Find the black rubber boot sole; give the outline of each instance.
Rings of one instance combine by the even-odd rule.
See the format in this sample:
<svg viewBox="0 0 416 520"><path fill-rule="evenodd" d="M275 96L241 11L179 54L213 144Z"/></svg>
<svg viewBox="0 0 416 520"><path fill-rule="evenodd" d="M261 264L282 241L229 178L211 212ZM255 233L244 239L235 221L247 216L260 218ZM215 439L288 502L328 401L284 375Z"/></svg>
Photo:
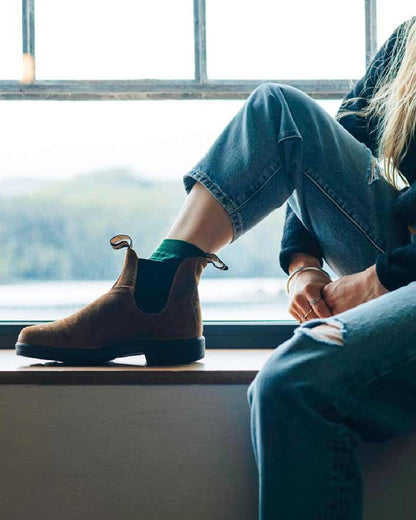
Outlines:
<svg viewBox="0 0 416 520"><path fill-rule="evenodd" d="M60 361L68 363L73 362L79 364L84 362L89 364L94 363L102 363L120 357L145 354L147 365L188 364L203 358L205 354L205 338L203 336L195 338L174 340L146 340L140 339L117 345L104 347L83 349L54 347L28 344L16 342L16 354L20 356L47 360Z"/></svg>

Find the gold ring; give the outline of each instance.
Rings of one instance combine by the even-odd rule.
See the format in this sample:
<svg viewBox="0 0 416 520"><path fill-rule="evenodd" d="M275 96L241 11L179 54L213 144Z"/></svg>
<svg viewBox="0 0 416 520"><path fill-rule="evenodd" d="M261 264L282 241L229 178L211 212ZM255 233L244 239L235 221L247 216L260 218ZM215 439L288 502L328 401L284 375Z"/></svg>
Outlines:
<svg viewBox="0 0 416 520"><path fill-rule="evenodd" d="M309 311L304 315L302 317L304 320L313 310L312 306Z"/></svg>

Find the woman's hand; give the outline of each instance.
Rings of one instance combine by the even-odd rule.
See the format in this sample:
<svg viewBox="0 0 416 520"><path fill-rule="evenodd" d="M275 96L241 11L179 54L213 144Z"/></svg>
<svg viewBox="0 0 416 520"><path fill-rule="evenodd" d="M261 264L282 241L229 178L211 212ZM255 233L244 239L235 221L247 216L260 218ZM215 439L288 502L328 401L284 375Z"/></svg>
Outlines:
<svg viewBox="0 0 416 520"><path fill-rule="evenodd" d="M324 287L331 283L331 278L322 272L311 270L306 270L300 272L294 276L290 283L289 290L289 312L297 321L302 322L317 318L325 318L333 315L322 297L322 291ZM321 299L311 306L309 301L319 298Z"/></svg>
<svg viewBox="0 0 416 520"><path fill-rule="evenodd" d="M322 290L323 297L332 314L337 314L352 308L389 292L380 282L377 275L375 265L374 265L364 271L342 277L326 285Z"/></svg>

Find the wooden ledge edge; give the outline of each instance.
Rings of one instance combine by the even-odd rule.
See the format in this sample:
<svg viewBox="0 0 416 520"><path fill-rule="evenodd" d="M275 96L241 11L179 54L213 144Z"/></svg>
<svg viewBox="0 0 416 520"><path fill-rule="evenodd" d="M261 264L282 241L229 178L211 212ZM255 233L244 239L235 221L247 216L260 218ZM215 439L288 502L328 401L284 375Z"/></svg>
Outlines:
<svg viewBox="0 0 416 520"><path fill-rule="evenodd" d="M175 371L171 369L154 371L136 370L123 371L113 370L91 371L85 368L78 371L68 370L50 371L46 370L38 371L9 371L0 372L0 385L13 385L17 384L38 385L111 385L176 384L250 384L257 374L258 370L210 371Z"/></svg>
<svg viewBox="0 0 416 520"><path fill-rule="evenodd" d="M120 358L107 364L99 365L68 365L16 356L14 349L0 350L0 385L103 385L184 384L250 384L274 349L229 349L207 350L206 355L201 361L189 365L147 366L143 357Z"/></svg>

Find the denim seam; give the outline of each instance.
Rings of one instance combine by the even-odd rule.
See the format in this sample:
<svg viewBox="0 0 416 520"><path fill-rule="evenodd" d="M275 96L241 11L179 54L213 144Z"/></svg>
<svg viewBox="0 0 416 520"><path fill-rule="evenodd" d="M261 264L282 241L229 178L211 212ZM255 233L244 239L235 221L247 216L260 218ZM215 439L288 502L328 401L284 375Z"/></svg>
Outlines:
<svg viewBox="0 0 416 520"><path fill-rule="evenodd" d="M364 383L360 385L355 387L353 390L357 392L356 399L359 399L364 392L371 384L380 380L402 366L404 366L411 362L416 360L416 354L408 357L394 364L389 368L378 374L372 377Z"/></svg>
<svg viewBox="0 0 416 520"><path fill-rule="evenodd" d="M345 503L345 487L344 478L346 465L350 456L351 445L347 432L346 436L346 426L342 424L337 426L338 441L331 445L334 455L334 460L329 485L335 492L335 493L329 495L335 496L325 508L323 512L324 516L320 513L315 520L320 520L336 518L341 518L341 515L346 512L341 509L343 503ZM343 448L347 445L347 449ZM341 439L342 443L339 442Z"/></svg>
<svg viewBox="0 0 416 520"><path fill-rule="evenodd" d="M240 213L236 213L237 209L233 201L210 177L207 173L197 169L193 169L185 175L202 183L223 207L227 213L233 226L234 235L232 241L233 242L240 236L243 230L243 224Z"/></svg>
<svg viewBox="0 0 416 520"><path fill-rule="evenodd" d="M272 163L268 168L268 170L272 170L270 175L266 175L265 178L264 182L257 188L255 192L244 200L244 202L234 209L233 212L235 212L239 211L263 189L276 175L283 166L283 164L279 163L280 164Z"/></svg>
<svg viewBox="0 0 416 520"><path fill-rule="evenodd" d="M331 421L334 427L334 439L330 441L329 446L332 451L334 459L328 482L331 500L314 516L314 520L328 520L342 518L345 512L342 508L346 505L346 485L345 476L349 461L352 445L350 429L344 422L347 418L352 416L354 408L357 406L356 397L350 390L339 395L334 394L332 397L332 408L337 411L340 423L336 423ZM341 329L343 337L344 347L338 347L342 350L348 343L348 331L345 323L335 316L326 319L319 318L306 322L295 329L295 333L300 334L305 333L305 329L309 329L326 323L330 324L336 322L342 325ZM321 343L322 341L308 334L304 334L309 341ZM354 395L353 399L350 395Z"/></svg>
<svg viewBox="0 0 416 520"><path fill-rule="evenodd" d="M346 211L333 199L321 185L304 170L303 173L331 202L348 218L367 239L378 251L384 254L385 250L378 246L374 239L372 239L369 235L357 221Z"/></svg>

